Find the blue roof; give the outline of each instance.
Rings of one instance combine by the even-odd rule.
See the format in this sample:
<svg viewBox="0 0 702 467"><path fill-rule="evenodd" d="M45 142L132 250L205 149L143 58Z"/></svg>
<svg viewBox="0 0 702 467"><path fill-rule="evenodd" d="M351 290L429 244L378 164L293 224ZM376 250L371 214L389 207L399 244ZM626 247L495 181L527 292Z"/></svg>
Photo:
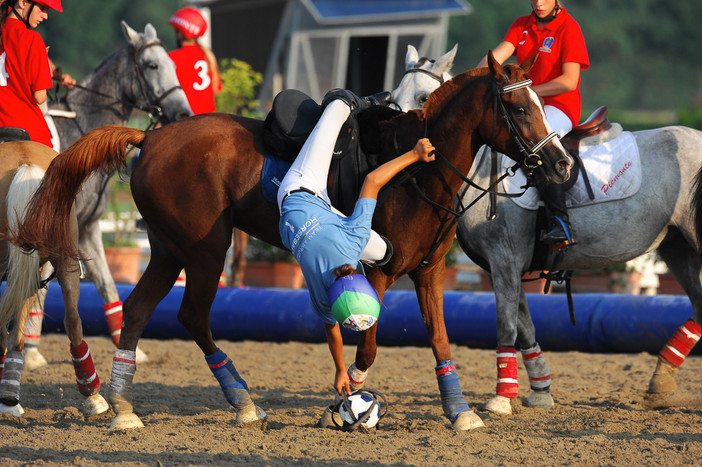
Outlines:
<svg viewBox="0 0 702 467"><path fill-rule="evenodd" d="M302 1L318 23L343 23L361 21L381 21L427 17L434 17L441 13L466 14L472 11L471 5L465 0L323 0L302 0Z"/></svg>

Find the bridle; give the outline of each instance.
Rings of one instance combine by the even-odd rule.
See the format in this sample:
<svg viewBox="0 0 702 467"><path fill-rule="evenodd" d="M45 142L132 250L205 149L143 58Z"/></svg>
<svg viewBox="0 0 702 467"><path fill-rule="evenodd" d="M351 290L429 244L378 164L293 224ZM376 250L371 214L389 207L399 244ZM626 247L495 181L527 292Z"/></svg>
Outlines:
<svg viewBox="0 0 702 467"><path fill-rule="evenodd" d="M441 224L428 252L420 262L417 269L427 266L432 256L462 215L488 193L494 193L507 197L516 197L521 196L525 193L497 193L495 188L505 177L514 175L519 166L524 166L527 172L527 183L524 187L524 192L528 187L533 186L532 179L534 171L543 164L538 152L554 138L558 136L557 132L552 132L542 139L530 149L526 142L519 133L511 115L507 110L501 96L507 93L530 86L533 82L529 79L502 87L498 87L495 81L494 119L492 139L494 145L497 128L497 110L499 106L500 112L506 123L509 132L516 143L523 157L522 161L518 162L486 189L479 186L459 170L444 156L438 150L434 151L436 158L446 165L454 173L467 184L478 189L483 192L465 207L462 202L462 195L457 196L460 207L456 209L447 207L428 198L417 184L413 174L423 166L416 166L414 172L410 169L403 171L402 180L398 182L408 181L414 187L420 198L433 207L448 213L451 217L441 219ZM428 123L425 117L425 125L424 138L428 133ZM394 143L397 152L400 147L395 139Z"/></svg>
<svg viewBox="0 0 702 467"><path fill-rule="evenodd" d="M138 84L138 91L147 105L140 105L137 98L133 92L129 103L131 107L136 108L146 113L150 119L150 123L146 130L154 128L156 124L164 120L164 114L161 105L162 101L172 93L182 89L181 85L175 85L153 100L148 96L156 94L149 87L145 78L143 70L139 65L138 58L145 50L153 46L163 47L165 52L165 47L162 42L156 41L137 48L130 44L129 46L134 64L134 71ZM99 96L111 99L116 103L124 101L121 98L86 87L75 83L75 87ZM133 82L133 77L130 85L130 89L134 89ZM84 129L79 128L81 134L85 134ZM110 103L110 108L114 105Z"/></svg>
<svg viewBox="0 0 702 467"><path fill-rule="evenodd" d="M417 63L414 68L409 69L404 72L402 76L403 77L409 74L415 73L419 73L428 76L437 81L441 86L445 81L443 76L434 73L428 70L419 67L423 65L427 61L432 63L435 61L422 57ZM403 111L403 109L394 101L392 101L387 104L394 104L398 110Z"/></svg>

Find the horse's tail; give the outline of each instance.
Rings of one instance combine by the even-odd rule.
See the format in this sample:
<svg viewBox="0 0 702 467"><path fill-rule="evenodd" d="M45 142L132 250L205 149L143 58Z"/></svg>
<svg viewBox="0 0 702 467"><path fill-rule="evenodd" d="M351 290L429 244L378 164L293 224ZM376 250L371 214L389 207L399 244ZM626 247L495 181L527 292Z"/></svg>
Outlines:
<svg viewBox="0 0 702 467"><path fill-rule="evenodd" d="M702 249L702 167L696 175L692 188L693 196L691 206L691 213L695 228L698 248Z"/></svg>
<svg viewBox="0 0 702 467"><path fill-rule="evenodd" d="M39 269L40 261L39 256L36 252L29 254L24 253L20 248L8 243L8 255L6 267L7 286L6 291L0 298L0 329L5 328L10 321L15 317L15 326L21 326L20 333L26 322L26 315L22 315L30 304L25 307L25 301L34 296L38 289L40 277ZM19 166L9 188L6 199L6 215L9 231L14 231L25 216L31 198L39 186L45 171L39 165L25 165Z"/></svg>
<svg viewBox="0 0 702 467"><path fill-rule="evenodd" d="M61 261L66 257L78 258L79 254L70 233L69 220L76 196L84 181L91 174L99 170L112 172L125 163L128 145L137 146L141 144L147 135L143 130L115 126L107 126L90 131L54 159L49 166L39 188L31 200L26 217L17 230L11 232L10 241L27 251L37 251L41 258Z"/></svg>

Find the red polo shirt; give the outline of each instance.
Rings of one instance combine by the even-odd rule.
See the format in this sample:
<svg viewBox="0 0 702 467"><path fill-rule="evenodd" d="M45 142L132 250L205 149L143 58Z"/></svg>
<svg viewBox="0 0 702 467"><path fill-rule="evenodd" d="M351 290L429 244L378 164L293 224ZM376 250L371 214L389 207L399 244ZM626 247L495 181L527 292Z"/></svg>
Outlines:
<svg viewBox="0 0 702 467"><path fill-rule="evenodd" d="M579 24L567 13L564 7L555 18L538 30L535 13L518 18L510 27L503 41L512 43L515 47L515 55L518 63L522 63L532 57L538 52L539 56L529 74L535 86L552 80L562 74L564 62L580 63L581 71L589 68L589 59L583 35ZM581 110L581 102L579 86L580 79L575 90L554 96L543 97L545 105L551 105L563 111L570 119L575 127L579 122Z"/></svg>
<svg viewBox="0 0 702 467"><path fill-rule="evenodd" d="M34 99L33 92L52 88L51 72L45 45L40 35L35 31L27 28L24 23L13 17L8 17L2 31L2 45L0 49L0 126L20 127L27 130L32 141L40 142L52 148L51 136L41 110Z"/></svg>
<svg viewBox="0 0 702 467"><path fill-rule="evenodd" d="M209 69L209 65L204 52L196 45L185 45L178 49L169 52L169 56L176 65L176 71L178 79L188 99L192 112L196 115L215 111L215 89L219 92L222 88L221 82L213 83L213 71Z"/></svg>

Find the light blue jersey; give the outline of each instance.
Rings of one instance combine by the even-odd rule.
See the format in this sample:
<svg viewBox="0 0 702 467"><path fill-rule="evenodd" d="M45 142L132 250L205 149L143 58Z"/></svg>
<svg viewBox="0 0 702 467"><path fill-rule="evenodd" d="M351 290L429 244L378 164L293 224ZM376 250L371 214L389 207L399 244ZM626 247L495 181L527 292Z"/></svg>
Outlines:
<svg viewBox="0 0 702 467"><path fill-rule="evenodd" d="M344 264L349 264L357 268L362 252L369 240L373 213L376 205L376 200L371 198L362 198L357 201L352 215L347 218L334 213L324 201L314 195L304 192L297 192L287 196L283 203L279 228L283 244L290 249L300 265L309 290L313 310L326 324L336 324L327 301L327 291L336 278L332 273L335 269Z"/></svg>

